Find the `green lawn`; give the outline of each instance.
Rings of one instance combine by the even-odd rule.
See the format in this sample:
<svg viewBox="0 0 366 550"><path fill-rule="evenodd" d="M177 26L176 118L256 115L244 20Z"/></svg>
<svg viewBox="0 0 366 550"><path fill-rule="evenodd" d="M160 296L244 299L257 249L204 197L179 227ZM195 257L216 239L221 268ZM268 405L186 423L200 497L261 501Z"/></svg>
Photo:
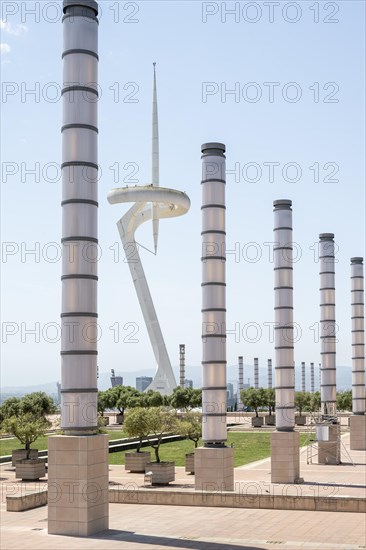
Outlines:
<svg viewBox="0 0 366 550"><path fill-rule="evenodd" d="M228 445L234 444L234 466L237 467L258 460L266 458L270 456L270 433L252 433L228 432ZM191 441L185 440L170 443L162 444L160 448L160 457L162 461L174 461L177 466L184 466L185 460L185 454L194 451L194 445ZM0 441L0 455L10 455L12 450L22 448L22 445L15 439L5 439ZM124 456L125 452L109 453L109 464L124 464ZM31 447L40 450L47 449L47 436L38 439ZM127 436L122 431L108 431L109 439L113 440L122 438ZM300 433L300 446L308 444L309 434ZM154 461L154 450L150 447L144 447L143 451L150 451ZM200 441L198 446L202 446L202 441Z"/></svg>
<svg viewBox="0 0 366 550"><path fill-rule="evenodd" d="M234 444L234 465L235 467L247 464L254 461L266 458L270 456L270 433L250 433L228 432L228 445ZM174 461L177 466L184 466L185 462L185 454L194 451L194 444L190 441L184 440L170 443L162 444L160 448L160 459L163 461ZM109 453L109 464L124 464L124 456L125 452ZM307 444L309 439L309 434L300 434L300 445L303 446ZM142 451L151 451L152 458L155 460L154 449L151 447L144 447ZM200 441L198 446L202 446L202 441Z"/></svg>
<svg viewBox="0 0 366 550"><path fill-rule="evenodd" d="M6 439L0 440L0 456L11 455L12 450L16 449L20 449L24 447L17 439L14 438L10 439ZM38 449L39 451L48 449L47 441L49 436L44 436L37 439L31 446L31 448ZM108 431L109 440L113 440L127 437L127 435L121 430L116 431Z"/></svg>

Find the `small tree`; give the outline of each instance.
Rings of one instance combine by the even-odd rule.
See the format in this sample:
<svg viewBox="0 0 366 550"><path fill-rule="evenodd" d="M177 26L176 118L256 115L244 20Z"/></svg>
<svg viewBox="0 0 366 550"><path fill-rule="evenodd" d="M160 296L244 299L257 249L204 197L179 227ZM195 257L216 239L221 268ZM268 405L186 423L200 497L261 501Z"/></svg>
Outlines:
<svg viewBox="0 0 366 550"><path fill-rule="evenodd" d="M140 451L144 437L145 439L149 434L149 409L141 407L137 407L128 410L124 423L124 428L126 432L129 437L138 437L139 441L137 449L137 452L141 452Z"/></svg>
<svg viewBox="0 0 366 550"><path fill-rule="evenodd" d="M149 425L150 439L153 437L158 440L154 443L150 440L150 445L154 448L155 454L156 462L160 463L159 451L162 440L164 434L169 433L177 433L179 430L178 420L175 411L162 407L153 407L149 409Z"/></svg>
<svg viewBox="0 0 366 550"><path fill-rule="evenodd" d="M272 414L273 411L274 413L276 404L275 397L275 389L273 388L267 388L264 390L265 394L265 402L268 407L270 417Z"/></svg>
<svg viewBox="0 0 366 550"><path fill-rule="evenodd" d="M46 415L53 414L57 413L57 408L52 398L44 392L35 392L25 395L21 400L21 409L23 413L31 413L37 416L41 416L45 417Z"/></svg>
<svg viewBox="0 0 366 550"><path fill-rule="evenodd" d="M110 407L118 410L121 415L123 415L125 410L128 406L128 401L133 397L140 397L140 392L136 389L130 386L117 385L109 390L110 394Z"/></svg>
<svg viewBox="0 0 366 550"><path fill-rule="evenodd" d="M98 391L98 402L97 407L98 411L102 417L104 416L104 412L109 408L111 408L111 394L109 394L107 389L106 391Z"/></svg>
<svg viewBox="0 0 366 550"><path fill-rule="evenodd" d="M179 423L179 432L188 439L193 441L195 449L198 445L198 442L202 435L202 417L201 413L195 412L191 412L186 414L183 420Z"/></svg>
<svg viewBox="0 0 366 550"><path fill-rule="evenodd" d="M317 412L320 410L321 406L321 395L319 391L317 391L312 394L311 393L309 407L310 412Z"/></svg>
<svg viewBox="0 0 366 550"><path fill-rule="evenodd" d="M2 426L4 421L5 420L13 416L19 415L21 410L21 399L16 397L10 397L4 401L0 407L0 422Z"/></svg>
<svg viewBox="0 0 366 550"><path fill-rule="evenodd" d="M158 407L163 405L164 403L164 399L162 395L158 392L153 390L148 390L146 393L142 394L145 402L145 406L150 407Z"/></svg>
<svg viewBox="0 0 366 550"><path fill-rule="evenodd" d="M184 409L186 412L193 408L200 407L202 404L202 389L197 389L182 387L179 386L173 390L173 394L170 398L170 404L173 408L178 409Z"/></svg>
<svg viewBox="0 0 366 550"><path fill-rule="evenodd" d="M257 417L259 416L258 412L260 407L265 406L266 402L265 392L263 388L254 388L252 387L248 389L241 390L240 394L242 403L251 408L255 411Z"/></svg>
<svg viewBox="0 0 366 550"><path fill-rule="evenodd" d="M310 400L311 398L309 393L307 392L297 391L299 392L295 392L295 398L294 403L300 417L302 415L302 411L308 409L309 411L310 407Z"/></svg>
<svg viewBox="0 0 366 550"><path fill-rule="evenodd" d="M13 416L4 420L4 428L7 432L12 434L23 444L25 449L27 452L26 458L29 459L31 447L30 446L37 438L43 436L48 431L52 424L45 418L41 416L37 416L32 413L28 412L26 413L22 413L18 416Z"/></svg>
<svg viewBox="0 0 366 550"><path fill-rule="evenodd" d="M337 392L336 399L337 409L340 411L352 411L352 391L350 390L346 390L341 392Z"/></svg>

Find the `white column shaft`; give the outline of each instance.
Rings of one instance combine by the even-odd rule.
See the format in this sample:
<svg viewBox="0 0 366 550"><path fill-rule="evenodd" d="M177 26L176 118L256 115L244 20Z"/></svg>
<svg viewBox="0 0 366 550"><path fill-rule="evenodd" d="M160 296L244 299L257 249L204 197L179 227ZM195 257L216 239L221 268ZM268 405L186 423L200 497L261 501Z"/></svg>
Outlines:
<svg viewBox="0 0 366 550"><path fill-rule="evenodd" d="M272 380L272 359L268 359L267 361L268 369L268 388L272 388L273 383Z"/></svg>
<svg viewBox="0 0 366 550"><path fill-rule="evenodd" d="M180 346L180 386L183 387L184 387L185 383L185 346L186 345L182 344Z"/></svg>
<svg viewBox="0 0 366 550"><path fill-rule="evenodd" d="M257 390L259 387L259 363L258 358L254 358L254 386Z"/></svg>
<svg viewBox="0 0 366 550"><path fill-rule="evenodd" d="M321 376L321 392L322 414L327 415L334 416L336 411L336 328L335 305L335 260L334 253L335 247L333 234L326 233L319 236L319 253L320 275L320 332L322 361Z"/></svg>
<svg viewBox="0 0 366 550"><path fill-rule="evenodd" d="M240 394L244 387L243 379L244 375L243 368L243 357L239 355L238 360L238 406L242 407L243 404L241 399Z"/></svg>
<svg viewBox="0 0 366 550"><path fill-rule="evenodd" d="M306 391L306 369L305 362L302 362L301 365L301 391L304 392Z"/></svg>
<svg viewBox="0 0 366 550"><path fill-rule="evenodd" d="M226 272L225 265L226 257L225 234L225 146L217 143L209 143L202 145L202 256L202 357L203 377L202 400L203 422L203 440L205 445L224 445L227 438L226 413L227 386L226 375Z"/></svg>
<svg viewBox="0 0 366 550"><path fill-rule="evenodd" d="M364 283L363 258L358 257L356 258L351 258L351 281L352 335L352 412L355 414L365 414L365 356L364 333Z"/></svg>
<svg viewBox="0 0 366 550"><path fill-rule="evenodd" d="M276 200L274 204L274 273L275 283L274 287L275 297L275 352L276 406L276 429L280 431L292 431L294 427L294 339L293 334L294 330L293 323L293 245L291 200Z"/></svg>
<svg viewBox="0 0 366 550"><path fill-rule="evenodd" d="M95 430L97 426L97 342L100 337L97 322L97 263L99 259L97 223L98 193L98 7L95 2L64 2L63 35L63 74L62 179L62 304L61 323L62 327L61 348L61 426L68 433L81 433Z"/></svg>

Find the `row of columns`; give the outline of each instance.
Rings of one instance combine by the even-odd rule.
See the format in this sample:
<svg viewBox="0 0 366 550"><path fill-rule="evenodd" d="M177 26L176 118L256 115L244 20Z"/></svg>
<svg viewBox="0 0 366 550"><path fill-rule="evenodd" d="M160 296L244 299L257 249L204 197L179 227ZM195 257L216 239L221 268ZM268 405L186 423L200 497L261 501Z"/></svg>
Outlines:
<svg viewBox="0 0 366 550"><path fill-rule="evenodd" d="M243 378L244 374L243 369L243 356L238 356L238 395L240 397L240 392L243 388ZM258 358L254 358L254 387L259 389L259 362ZM301 391L306 392L306 366L305 362L301 362ZM267 387L272 389L272 359L267 359ZM315 371L314 364L312 361L310 364L310 379L311 393L315 393ZM241 402L238 397L238 403L242 403Z"/></svg>

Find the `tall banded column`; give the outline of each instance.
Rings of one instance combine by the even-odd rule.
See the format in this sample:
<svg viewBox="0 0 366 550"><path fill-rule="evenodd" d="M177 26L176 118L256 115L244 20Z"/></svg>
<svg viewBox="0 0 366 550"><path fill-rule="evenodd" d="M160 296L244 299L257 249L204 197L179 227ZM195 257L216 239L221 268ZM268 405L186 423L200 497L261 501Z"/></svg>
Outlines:
<svg viewBox="0 0 366 550"><path fill-rule="evenodd" d="M226 177L225 160L225 145L218 143L207 143L202 145L202 208L202 357L203 377L202 400L203 422L203 441L205 446L224 445L227 439L226 412L227 386L226 371L226 273L225 190Z"/></svg>
<svg viewBox="0 0 366 550"><path fill-rule="evenodd" d="M62 176L62 294L61 385L61 425L67 434L96 431L97 426L97 342L98 338L97 315L97 262L99 257L97 228L98 192L98 3L92 0L63 0L63 75Z"/></svg>
<svg viewBox="0 0 366 550"><path fill-rule="evenodd" d="M97 341L99 336L97 322L97 263L99 256L97 234L98 133L97 120L98 85L98 4L94 0L63 0L63 79L62 174L62 257L61 424L65 434L50 437L48 443L48 533L58 535L89 536L108 529L109 521L108 482L108 435L97 433ZM97 486L92 498L88 498L85 489ZM69 499L71 486L74 498Z"/></svg>
<svg viewBox="0 0 366 550"><path fill-rule="evenodd" d="M292 201L282 199L274 201L274 268L275 284L274 288L275 296L275 368L276 390L276 429L280 431L292 431L294 427L294 395L295 391L294 382L294 374L293 315L293 266Z"/></svg>
<svg viewBox="0 0 366 550"><path fill-rule="evenodd" d="M259 387L259 362L258 358L254 358L254 386L257 390Z"/></svg>
<svg viewBox="0 0 366 550"><path fill-rule="evenodd" d="M310 364L310 377L311 393L314 393L315 391L315 377L314 364L312 361Z"/></svg>
<svg viewBox="0 0 366 550"><path fill-rule="evenodd" d="M180 386L183 387L185 386L185 344L180 344L179 348L180 350Z"/></svg>
<svg viewBox="0 0 366 550"><path fill-rule="evenodd" d="M352 319L352 410L353 414L360 415L365 414L365 356L364 333L364 284L363 261L363 257L353 257L351 260L351 297Z"/></svg>
<svg viewBox="0 0 366 550"><path fill-rule="evenodd" d="M267 361L268 369L268 388L272 388L272 359L268 359Z"/></svg>
<svg viewBox="0 0 366 550"><path fill-rule="evenodd" d="M294 430L295 422L295 410L294 406L295 390L293 301L293 247L292 224L292 204L291 200L282 199L274 201L274 275L275 283L274 287L275 297L275 378L276 408L276 431L271 434L271 483L297 483L300 479L299 433Z"/></svg>
<svg viewBox="0 0 366 550"><path fill-rule="evenodd" d="M324 233L319 235L320 288L320 332L322 361L321 372L321 398L322 414L328 416L335 416L336 412L336 328L335 305L335 251L334 234L330 233Z"/></svg>
<svg viewBox="0 0 366 550"><path fill-rule="evenodd" d="M306 391L306 369L305 362L302 362L301 365L301 391L304 392Z"/></svg>
<svg viewBox="0 0 366 550"><path fill-rule="evenodd" d="M239 410L239 406L241 410L243 404L241 399L240 394L244 387L243 380L243 356L239 356L238 359L238 408Z"/></svg>

